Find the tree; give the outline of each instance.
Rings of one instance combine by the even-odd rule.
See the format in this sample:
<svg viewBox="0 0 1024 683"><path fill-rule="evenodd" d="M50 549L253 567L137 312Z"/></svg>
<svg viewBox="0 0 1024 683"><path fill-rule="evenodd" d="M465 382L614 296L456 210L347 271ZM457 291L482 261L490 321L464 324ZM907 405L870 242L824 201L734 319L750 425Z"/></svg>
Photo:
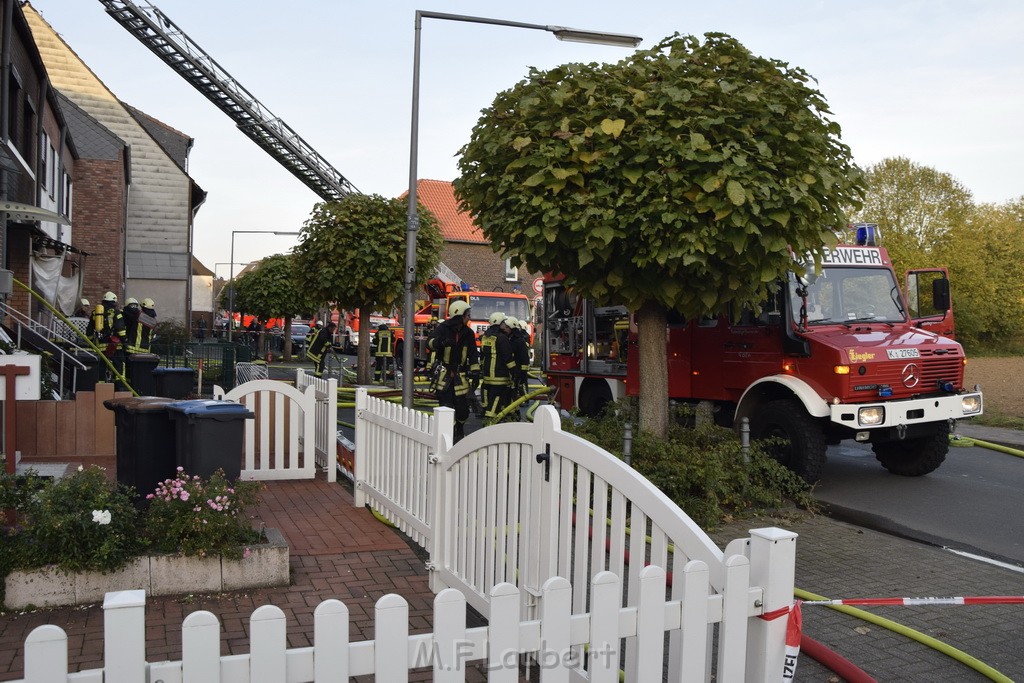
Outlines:
<svg viewBox="0 0 1024 683"><path fill-rule="evenodd" d="M255 268L236 280L236 305L239 309L255 315L264 320L277 317L285 318L284 341L284 353L287 360L291 359L291 338L290 331L292 317L297 313L310 311L322 302L311 298L306 290L299 285L294 255L277 254L263 259Z"/></svg>
<svg viewBox="0 0 1024 683"><path fill-rule="evenodd" d="M407 202L402 199L390 199L377 195L350 195L340 201L316 204L301 233L299 245L294 249L300 286L317 300L335 303L341 309L359 309L358 382L370 382L369 315L376 310L390 310L400 302L404 291L406 222ZM420 205L417 210L420 221L417 242L417 272L423 279L436 268L443 243L437 220L431 212Z"/></svg>
<svg viewBox="0 0 1024 683"><path fill-rule="evenodd" d="M461 156L456 191L463 209L476 216L486 237L532 271L564 273L567 286L600 302L623 302L636 313L640 337L640 428L664 436L668 421L665 335L666 311L673 309L691 318L721 310L728 304L758 306L779 276L795 267L790 251L819 253L835 241L830 229L846 222L843 206L857 205L862 178L820 93L808 85L811 77L802 69L754 55L732 37L707 33L703 39L673 36L614 65L569 64L544 72L532 69L527 78L499 95L480 118Z"/></svg>
<svg viewBox="0 0 1024 683"><path fill-rule="evenodd" d="M971 192L951 175L916 163L904 157L886 159L868 168L866 175L867 190L862 208L859 213L859 220L878 224L886 247L894 263L902 269L934 265L931 254L936 246L943 243L951 232L966 225L974 209Z"/></svg>

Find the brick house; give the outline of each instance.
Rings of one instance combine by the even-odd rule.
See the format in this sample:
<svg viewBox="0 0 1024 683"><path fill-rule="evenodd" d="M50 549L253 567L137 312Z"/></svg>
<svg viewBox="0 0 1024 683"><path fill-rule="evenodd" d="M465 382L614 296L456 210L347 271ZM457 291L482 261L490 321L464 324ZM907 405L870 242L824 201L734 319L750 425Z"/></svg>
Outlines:
<svg viewBox="0 0 1024 683"><path fill-rule="evenodd" d="M454 196L452 182L422 179L418 181L417 190L418 201L433 212L439 221L444 242L440 261L464 282L482 291L496 291L513 292L517 288L527 296L534 297L533 282L539 275L526 272L511 265L510 259L494 250L470 215L460 210Z"/></svg>
<svg viewBox="0 0 1024 683"><path fill-rule="evenodd" d="M124 158L114 159L101 155L93 159L94 185L75 201L73 217L77 225L80 209L84 224L76 229L76 238L85 240L83 233L93 233L107 255L115 254L120 234L124 234L119 254L123 264L123 282L104 282L90 275L90 285L98 291L110 289L121 297L154 298L160 318L185 323L191 318L191 257L193 218L206 195L187 174L187 158L193 139L120 101L101 81L30 4L24 4L24 13L52 83L75 107L125 145ZM99 265L104 277L118 277L112 264Z"/></svg>
<svg viewBox="0 0 1024 683"><path fill-rule="evenodd" d="M3 225L0 235L0 268L11 271L15 279L25 283L31 283L30 256L34 247L64 246L62 240L71 240L66 230L73 167L76 153L57 99L19 3L15 0L0 0L0 54L2 58L0 82L0 208ZM20 288L14 286L7 302L17 310L28 311L29 295Z"/></svg>

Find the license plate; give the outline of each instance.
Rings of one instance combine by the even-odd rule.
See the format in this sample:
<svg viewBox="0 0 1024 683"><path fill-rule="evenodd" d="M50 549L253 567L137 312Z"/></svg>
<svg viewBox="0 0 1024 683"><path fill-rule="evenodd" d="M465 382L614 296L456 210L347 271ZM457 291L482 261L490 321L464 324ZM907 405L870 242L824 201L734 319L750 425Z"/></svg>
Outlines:
<svg viewBox="0 0 1024 683"><path fill-rule="evenodd" d="M887 349L887 358L895 360L913 358L919 358L920 356L919 350L915 348L907 348L905 349Z"/></svg>

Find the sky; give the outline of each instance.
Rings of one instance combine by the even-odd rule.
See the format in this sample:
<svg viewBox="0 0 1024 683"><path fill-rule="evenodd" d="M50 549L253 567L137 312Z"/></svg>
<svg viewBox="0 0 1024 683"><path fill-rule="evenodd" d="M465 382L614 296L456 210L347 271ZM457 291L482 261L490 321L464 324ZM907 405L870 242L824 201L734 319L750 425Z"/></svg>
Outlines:
<svg viewBox="0 0 1024 683"><path fill-rule="evenodd" d="M1023 196L1024 120L1024 4L1018 0L864 0L855 4L828 0L633 0L627 3L603 0L501 3L443 0L424 5L403 0L134 0L155 5L267 109L282 120L363 193L397 197L408 189L415 10L422 10L639 35L647 49L671 34L729 33L757 54L801 67L816 78L857 164L864 167L897 155L952 175L970 190L977 202L1002 202ZM194 254L220 277L229 277L233 230L298 231L320 198L235 128L231 120L106 14L100 0L31 0L41 14L117 97L195 139L187 171L209 196L195 218ZM480 111L534 68L547 69L566 62L615 62L629 55L628 49L557 41L545 32L425 18L422 29L418 178L452 180L457 177L457 151L467 142ZM236 234L233 261L243 263L290 250L297 237L266 234Z"/></svg>

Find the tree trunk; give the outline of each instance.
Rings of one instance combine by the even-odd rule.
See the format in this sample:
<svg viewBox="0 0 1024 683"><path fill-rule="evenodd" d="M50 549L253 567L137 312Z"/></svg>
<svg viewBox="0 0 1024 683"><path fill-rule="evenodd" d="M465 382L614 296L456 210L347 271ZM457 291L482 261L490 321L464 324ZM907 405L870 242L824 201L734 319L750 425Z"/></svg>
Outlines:
<svg viewBox="0 0 1024 683"><path fill-rule="evenodd" d="M283 345L284 362L291 362L292 358L292 343L291 334L292 316L289 315L284 317Z"/></svg>
<svg viewBox="0 0 1024 683"><path fill-rule="evenodd" d="M638 334L639 402L639 427L642 432L663 438L667 437L668 425L667 331L667 316L663 308L654 303L644 303L636 314Z"/></svg>
<svg viewBox="0 0 1024 683"><path fill-rule="evenodd" d="M370 361L371 357L370 340L370 309L364 306L359 309L359 320L357 366L357 380L358 384L363 385L370 384L371 380L371 372Z"/></svg>

